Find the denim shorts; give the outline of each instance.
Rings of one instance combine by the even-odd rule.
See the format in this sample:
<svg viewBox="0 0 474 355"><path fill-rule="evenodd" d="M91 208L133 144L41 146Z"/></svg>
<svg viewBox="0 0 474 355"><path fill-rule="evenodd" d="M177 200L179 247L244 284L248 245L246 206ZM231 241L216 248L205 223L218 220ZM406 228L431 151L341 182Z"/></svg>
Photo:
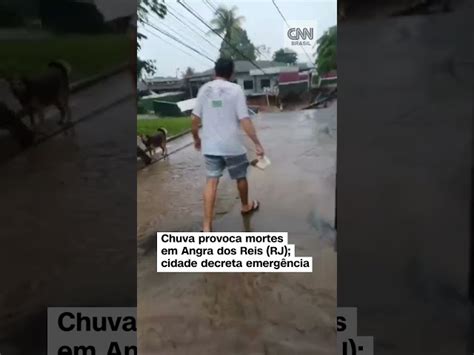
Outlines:
<svg viewBox="0 0 474 355"><path fill-rule="evenodd" d="M249 164L246 154L234 156L226 156L204 155L205 160L205 164L208 178L217 178L221 177L225 168L227 169L231 178L235 180L239 179L246 178L247 173L247 169Z"/></svg>

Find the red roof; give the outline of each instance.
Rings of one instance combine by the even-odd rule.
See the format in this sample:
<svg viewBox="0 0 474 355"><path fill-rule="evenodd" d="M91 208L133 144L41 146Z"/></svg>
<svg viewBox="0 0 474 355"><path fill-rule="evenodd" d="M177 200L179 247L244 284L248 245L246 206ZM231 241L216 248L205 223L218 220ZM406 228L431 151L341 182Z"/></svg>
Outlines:
<svg viewBox="0 0 474 355"><path fill-rule="evenodd" d="M279 76L279 83L284 83L297 81L308 80L308 74L306 73L290 72L286 72L288 73L280 73Z"/></svg>

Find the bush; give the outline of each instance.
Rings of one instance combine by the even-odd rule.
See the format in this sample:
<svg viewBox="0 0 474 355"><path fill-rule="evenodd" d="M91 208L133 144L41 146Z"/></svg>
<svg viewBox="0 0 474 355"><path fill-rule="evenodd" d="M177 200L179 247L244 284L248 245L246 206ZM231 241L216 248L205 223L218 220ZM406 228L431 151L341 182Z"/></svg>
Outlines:
<svg viewBox="0 0 474 355"><path fill-rule="evenodd" d="M147 112L146 108L145 107L142 103L138 103L137 108L137 113L140 114L146 114Z"/></svg>

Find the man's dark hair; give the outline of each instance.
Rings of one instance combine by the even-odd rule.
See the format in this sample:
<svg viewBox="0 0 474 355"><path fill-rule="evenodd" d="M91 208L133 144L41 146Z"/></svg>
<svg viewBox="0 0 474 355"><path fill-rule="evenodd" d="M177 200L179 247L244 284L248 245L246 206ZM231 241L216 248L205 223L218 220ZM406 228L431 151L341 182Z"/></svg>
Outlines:
<svg viewBox="0 0 474 355"><path fill-rule="evenodd" d="M230 79L234 71L234 63L232 59L228 58L220 58L216 61L215 66L215 75L219 77L222 77L226 79Z"/></svg>

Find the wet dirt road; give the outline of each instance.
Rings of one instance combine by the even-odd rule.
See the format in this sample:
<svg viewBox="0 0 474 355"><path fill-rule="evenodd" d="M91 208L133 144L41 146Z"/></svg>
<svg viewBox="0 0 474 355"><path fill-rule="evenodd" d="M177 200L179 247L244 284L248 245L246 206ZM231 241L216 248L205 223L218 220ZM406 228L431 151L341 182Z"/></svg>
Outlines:
<svg viewBox="0 0 474 355"><path fill-rule="evenodd" d="M296 245L297 255L315 257L313 274L156 274L155 231L187 231L200 229L202 202L201 193L204 177L202 158L191 146L138 173L138 228L139 248L138 271L138 339L140 354L190 354L201 355L225 354L240 355L335 354L336 267L335 234L333 229L336 151L337 102L327 109L259 115L256 123L261 139L273 164L266 172L251 168L249 177L251 197L261 200L261 210L250 217L243 219L235 187L226 175L219 188L216 231L288 231L290 242Z"/></svg>
<svg viewBox="0 0 474 355"><path fill-rule="evenodd" d="M74 127L74 132L68 135L60 134L1 165L0 183L2 194L0 205L1 242L6 248L0 248L0 269L2 284L0 292L0 352L6 354L43 354L46 338L45 314L47 306L85 306L89 305L120 306L134 306L136 297L135 191L129 188L136 183L135 160L135 137L129 135L135 130L135 103L129 80L120 76L87 91L76 99L90 104L75 111L76 117L92 116ZM8 348L2 341L2 337L17 331L21 334L20 341L12 340ZM91 103L92 96L102 89L103 105L111 107L99 111L100 100Z"/></svg>

